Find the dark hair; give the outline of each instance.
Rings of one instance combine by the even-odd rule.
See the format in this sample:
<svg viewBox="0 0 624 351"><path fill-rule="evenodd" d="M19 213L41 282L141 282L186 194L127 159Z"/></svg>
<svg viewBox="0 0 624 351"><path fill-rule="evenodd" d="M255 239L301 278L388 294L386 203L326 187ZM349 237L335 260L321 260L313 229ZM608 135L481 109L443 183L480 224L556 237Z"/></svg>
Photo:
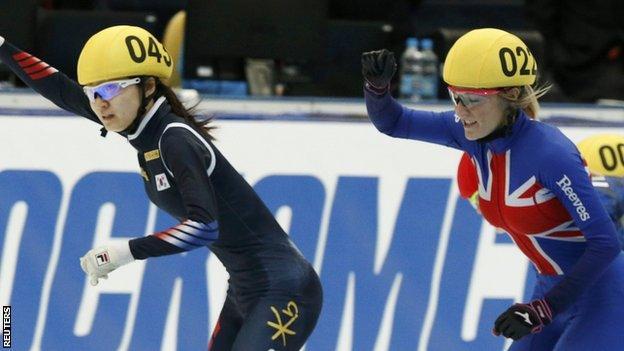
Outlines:
<svg viewBox="0 0 624 351"><path fill-rule="evenodd" d="M203 136L210 140L214 140L214 138L210 132L217 128L213 125L208 125L213 121L213 116L198 114L195 108L198 106L199 102L188 108L184 106L175 93L170 87L166 85L157 77L153 77L156 83L156 88L154 96L164 96L171 107L171 109L174 114L183 118ZM143 77L147 79L151 77Z"/></svg>

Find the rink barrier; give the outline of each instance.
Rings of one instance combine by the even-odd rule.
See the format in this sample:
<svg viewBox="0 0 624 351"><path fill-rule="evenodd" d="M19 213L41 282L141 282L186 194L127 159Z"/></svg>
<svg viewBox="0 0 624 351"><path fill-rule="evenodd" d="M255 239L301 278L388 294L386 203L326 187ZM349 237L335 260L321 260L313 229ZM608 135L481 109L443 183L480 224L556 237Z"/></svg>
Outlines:
<svg viewBox="0 0 624 351"><path fill-rule="evenodd" d="M504 350L504 339L492 337L490 330L497 315L513 302L528 299L533 281L530 267L506 235L497 232L477 215L468 202L458 198L454 175L461 152L440 146L393 139L378 133L363 117L362 103L350 101L288 102L238 100L238 110L229 105L219 110L207 102L201 107L225 117L217 119L217 146L246 178L319 273L324 287L324 309L305 350ZM224 298L226 273L208 250L141 261L122 268L93 289L78 266L78 257L92 247L111 240L125 240L173 225L174 220L148 203L132 148L120 136L99 137L98 125L55 109L33 95L20 96L0 94L0 213L0 303L11 307L12 347L17 350L204 350ZM576 118L602 116L612 124L621 110L584 108L563 113ZM561 127L574 142L594 133L622 131L594 124L594 128Z"/></svg>

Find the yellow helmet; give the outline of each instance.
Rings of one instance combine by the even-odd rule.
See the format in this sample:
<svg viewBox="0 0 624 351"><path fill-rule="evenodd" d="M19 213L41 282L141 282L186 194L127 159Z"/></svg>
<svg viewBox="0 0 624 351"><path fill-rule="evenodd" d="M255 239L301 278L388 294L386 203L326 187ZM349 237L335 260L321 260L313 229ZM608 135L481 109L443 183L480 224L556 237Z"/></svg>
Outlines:
<svg viewBox="0 0 624 351"><path fill-rule="evenodd" d="M581 154L586 161L589 169L592 173L607 176L611 176L624 177L624 134L598 134L587 138L578 143L578 148Z"/></svg>
<svg viewBox="0 0 624 351"><path fill-rule="evenodd" d="M77 67L78 82L82 85L86 85L101 81L111 80L125 77L146 75L147 76L154 76L166 79L171 76L173 66L171 58L161 43L147 31L139 27L122 25L107 28L95 34L87 41L80 54Z"/></svg>
<svg viewBox="0 0 624 351"><path fill-rule="evenodd" d="M445 60L443 71L443 79L448 85L460 87L477 88L493 88L531 85L536 81L537 65L534 57L524 42L516 36L503 30L491 28L484 28L470 31L459 38L450 49Z"/></svg>

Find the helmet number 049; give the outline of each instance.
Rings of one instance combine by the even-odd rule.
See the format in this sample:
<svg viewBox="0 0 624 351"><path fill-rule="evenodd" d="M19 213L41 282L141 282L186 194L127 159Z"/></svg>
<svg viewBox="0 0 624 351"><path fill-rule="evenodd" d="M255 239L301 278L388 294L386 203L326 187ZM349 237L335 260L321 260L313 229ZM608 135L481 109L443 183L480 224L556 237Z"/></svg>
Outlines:
<svg viewBox="0 0 624 351"><path fill-rule="evenodd" d="M158 63L160 63L162 58L167 66L171 66L171 59L166 51L161 53L157 44L155 40L150 36L148 40L148 46L147 50L142 40L135 35L130 35L125 38L125 42L127 46L129 54L132 60L137 63L141 63L145 61L148 56L155 57Z"/></svg>

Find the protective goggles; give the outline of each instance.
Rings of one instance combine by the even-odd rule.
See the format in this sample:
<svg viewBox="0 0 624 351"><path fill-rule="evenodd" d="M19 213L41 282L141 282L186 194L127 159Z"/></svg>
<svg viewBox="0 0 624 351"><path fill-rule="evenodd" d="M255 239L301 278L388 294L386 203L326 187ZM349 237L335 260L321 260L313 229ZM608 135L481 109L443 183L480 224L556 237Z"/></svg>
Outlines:
<svg viewBox="0 0 624 351"><path fill-rule="evenodd" d="M463 89L451 86L448 86L448 90L450 97L454 104L457 105L461 102L464 106L468 108L473 107L482 103L486 101L489 96L493 96L498 94L504 90L502 89Z"/></svg>
<svg viewBox="0 0 624 351"><path fill-rule="evenodd" d="M104 100L109 100L115 97L120 94L123 89L131 85L140 83L141 79L137 77L132 79L122 80L109 81L93 87L88 86L84 86L83 89L90 102L94 102L98 96L99 97Z"/></svg>

